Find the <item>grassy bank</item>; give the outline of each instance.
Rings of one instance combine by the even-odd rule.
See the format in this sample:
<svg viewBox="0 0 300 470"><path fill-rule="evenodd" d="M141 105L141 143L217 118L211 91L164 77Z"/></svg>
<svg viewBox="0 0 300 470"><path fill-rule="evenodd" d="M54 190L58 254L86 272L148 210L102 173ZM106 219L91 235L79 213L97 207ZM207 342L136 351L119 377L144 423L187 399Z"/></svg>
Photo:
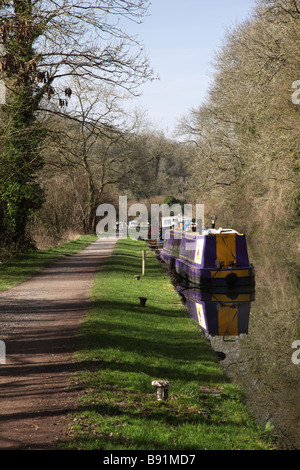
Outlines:
<svg viewBox="0 0 300 470"><path fill-rule="evenodd" d="M45 250L30 250L26 253L15 257L7 261L0 264L0 291L13 287L27 280L33 275L49 264L62 258L65 256L70 256L80 251L92 242L96 240L96 236L92 235L90 236L83 236L73 241Z"/></svg>
<svg viewBox="0 0 300 470"><path fill-rule="evenodd" d="M221 370L215 355L196 322L190 319L167 275L151 252L147 251L146 274L137 281L134 276L141 274L141 254L146 244L123 239L117 243L114 253L106 264L102 266L94 282L92 290L93 304L79 331L76 359L81 361L82 369L74 378L83 389L80 400L78 412L72 417L69 442L60 444L63 448L89 450L95 449L110 450L183 450L272 449L267 432L256 425L244 404L242 391L230 383ZM156 379L165 379L170 382L169 399L165 401L157 401L155 388L150 383ZM140 306L139 296L147 297L146 307ZM209 388L205 394L200 390L200 386Z"/></svg>

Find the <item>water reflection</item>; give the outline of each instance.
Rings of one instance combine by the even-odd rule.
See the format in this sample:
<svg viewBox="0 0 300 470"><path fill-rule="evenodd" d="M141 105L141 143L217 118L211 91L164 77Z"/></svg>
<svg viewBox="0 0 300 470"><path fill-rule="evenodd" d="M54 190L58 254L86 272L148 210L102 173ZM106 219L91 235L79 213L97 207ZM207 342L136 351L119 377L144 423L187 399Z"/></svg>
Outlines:
<svg viewBox="0 0 300 470"><path fill-rule="evenodd" d="M261 423L263 427L268 423L274 426L274 433L278 436L278 449L300 449L300 396L299 392L300 376L300 364L293 363L292 356L295 351L292 347L293 342L300 339L300 321L299 264L292 252L275 249L256 244L254 248L250 247L250 257L255 267L256 273L255 299L253 293L238 293L235 298L230 294L214 292L206 293L188 289L180 290L186 299L186 305L191 315L201 326L215 351L223 351L222 367L233 382L241 386L245 392L248 404L253 414Z"/></svg>
<svg viewBox="0 0 300 470"><path fill-rule="evenodd" d="M224 341L233 341L234 338L242 334L248 334L248 330L250 310L250 305L254 298L254 292L242 293L235 291L226 291L222 293L213 290L209 292L196 289L190 289L182 287L176 287L185 300L186 306L192 318L196 320L206 334L213 337L217 336L221 336Z"/></svg>

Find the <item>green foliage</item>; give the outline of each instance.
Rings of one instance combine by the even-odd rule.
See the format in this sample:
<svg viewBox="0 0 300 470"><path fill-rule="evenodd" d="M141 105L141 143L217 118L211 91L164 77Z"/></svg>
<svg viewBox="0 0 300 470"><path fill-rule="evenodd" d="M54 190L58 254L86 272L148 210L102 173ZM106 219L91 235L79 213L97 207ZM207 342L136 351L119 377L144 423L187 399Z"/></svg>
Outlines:
<svg viewBox="0 0 300 470"><path fill-rule="evenodd" d="M34 59L35 55L33 44L36 37L29 25L32 20L32 1L14 2L13 18L9 23L4 19L1 24L5 53L1 63L2 75L7 91L7 97L6 104L2 106L1 113L2 127L1 131L2 147L0 157L0 196L1 200L0 211L1 224L0 229L0 244L13 252L23 251L30 245L30 239L26 233L26 228L28 220L33 211L41 207L44 200L44 193L36 180L37 172L43 167L43 161L39 153L39 145L44 135L39 125L36 124L36 111L38 102L34 100L35 78L28 64ZM18 28L12 27L18 23Z"/></svg>
<svg viewBox="0 0 300 470"><path fill-rule="evenodd" d="M1 168L0 172L1 176L0 185L1 209L1 225L0 240L2 244L15 250L22 250L27 248L28 239L26 235L26 228L28 220L33 211L39 209L44 201L44 191L36 180L35 182L37 171L42 167L43 163L38 150L38 145L40 132L31 127L26 122L22 128L22 122L18 121L15 125L10 127L8 136L6 136L3 150L0 156ZM32 136L28 137L27 133L32 129ZM11 114L8 112L6 116L8 120Z"/></svg>

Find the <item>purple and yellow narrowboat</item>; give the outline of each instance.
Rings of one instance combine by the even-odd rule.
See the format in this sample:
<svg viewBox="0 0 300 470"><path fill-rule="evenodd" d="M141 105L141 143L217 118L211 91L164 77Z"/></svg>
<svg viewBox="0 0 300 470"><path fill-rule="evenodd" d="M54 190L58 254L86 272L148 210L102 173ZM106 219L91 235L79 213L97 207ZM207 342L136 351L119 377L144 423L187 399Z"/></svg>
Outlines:
<svg viewBox="0 0 300 470"><path fill-rule="evenodd" d="M231 229L205 229L202 233L183 231L174 229L166 232L164 239L164 244L160 256L180 277L190 285L198 287L234 286L254 286L255 282L254 271L253 265L249 263L248 253L246 239L245 235L237 232Z"/></svg>
<svg viewBox="0 0 300 470"><path fill-rule="evenodd" d="M196 289L185 289L180 287L176 288L185 299L186 307L191 317L198 322L202 330L207 334L211 336L222 336L224 339L230 337L236 337L243 334L248 334L249 318L251 301L254 301L254 293L249 292L242 294L232 295L228 292L225 294L204 292Z"/></svg>

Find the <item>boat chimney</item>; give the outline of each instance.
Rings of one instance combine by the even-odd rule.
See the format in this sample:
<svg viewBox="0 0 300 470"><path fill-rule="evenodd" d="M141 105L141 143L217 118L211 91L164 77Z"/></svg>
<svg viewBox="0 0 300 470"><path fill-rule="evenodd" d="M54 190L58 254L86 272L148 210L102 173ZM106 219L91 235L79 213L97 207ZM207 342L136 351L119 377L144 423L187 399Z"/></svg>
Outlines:
<svg viewBox="0 0 300 470"><path fill-rule="evenodd" d="M214 214L212 217L211 215L211 220L213 230L215 227L215 223L217 219L217 218Z"/></svg>

